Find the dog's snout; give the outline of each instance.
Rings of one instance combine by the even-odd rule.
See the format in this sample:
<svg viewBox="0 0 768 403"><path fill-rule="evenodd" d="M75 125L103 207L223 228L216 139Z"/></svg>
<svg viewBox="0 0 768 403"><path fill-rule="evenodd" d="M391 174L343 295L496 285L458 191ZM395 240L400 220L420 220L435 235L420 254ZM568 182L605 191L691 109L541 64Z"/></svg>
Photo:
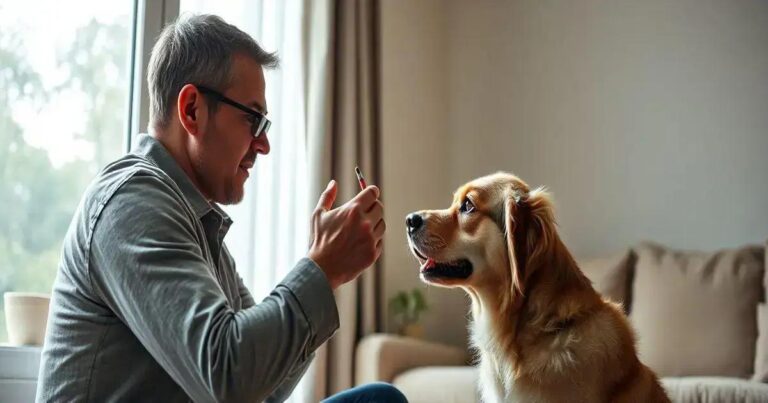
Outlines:
<svg viewBox="0 0 768 403"><path fill-rule="evenodd" d="M422 216L416 213L410 213L406 218L406 224L408 232L411 233L419 229L423 224L423 220Z"/></svg>

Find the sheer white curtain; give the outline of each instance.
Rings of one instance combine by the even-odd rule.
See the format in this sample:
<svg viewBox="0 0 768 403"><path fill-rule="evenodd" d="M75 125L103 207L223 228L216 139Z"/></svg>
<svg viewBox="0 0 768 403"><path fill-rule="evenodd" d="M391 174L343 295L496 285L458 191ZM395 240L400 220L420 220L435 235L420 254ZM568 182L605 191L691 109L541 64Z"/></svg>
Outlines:
<svg viewBox="0 0 768 403"><path fill-rule="evenodd" d="M248 33L267 51L277 50L282 63L279 69L266 71L266 95L270 119L273 123L269 135L272 150L268 156L258 156L251 178L246 183L245 198L239 205L223 207L234 221L225 241L236 262L239 273L257 301L263 298L292 268L296 261L305 255L308 246L310 207L313 203L308 198L308 176L306 148L305 90L302 43L302 23L304 2L300 0L259 0L223 1L181 0L179 13L215 14ZM307 382L302 381L294 392L291 402L298 403L307 392Z"/></svg>

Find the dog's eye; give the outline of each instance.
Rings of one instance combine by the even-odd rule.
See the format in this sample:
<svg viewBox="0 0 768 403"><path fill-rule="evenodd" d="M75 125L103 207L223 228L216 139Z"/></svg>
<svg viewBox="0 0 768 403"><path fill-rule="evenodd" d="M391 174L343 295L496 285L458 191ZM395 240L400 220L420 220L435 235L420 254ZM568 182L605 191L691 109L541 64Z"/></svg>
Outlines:
<svg viewBox="0 0 768 403"><path fill-rule="evenodd" d="M469 198L465 198L460 207L460 212L465 213L470 213L474 211L475 207L471 200Z"/></svg>

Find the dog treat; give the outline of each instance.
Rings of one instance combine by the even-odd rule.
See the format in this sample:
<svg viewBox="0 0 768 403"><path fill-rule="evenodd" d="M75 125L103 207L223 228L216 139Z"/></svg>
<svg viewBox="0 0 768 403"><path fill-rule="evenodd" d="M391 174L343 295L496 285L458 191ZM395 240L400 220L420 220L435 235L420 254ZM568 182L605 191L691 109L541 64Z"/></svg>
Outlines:
<svg viewBox="0 0 768 403"><path fill-rule="evenodd" d="M355 167L355 171L357 178L358 182L362 191L363 190L367 187L367 185L363 176L358 166Z"/></svg>

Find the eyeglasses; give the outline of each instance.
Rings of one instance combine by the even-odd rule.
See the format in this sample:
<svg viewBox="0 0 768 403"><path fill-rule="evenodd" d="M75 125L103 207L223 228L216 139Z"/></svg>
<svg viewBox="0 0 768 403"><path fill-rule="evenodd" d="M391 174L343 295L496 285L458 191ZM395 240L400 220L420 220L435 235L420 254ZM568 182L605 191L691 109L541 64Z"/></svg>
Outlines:
<svg viewBox="0 0 768 403"><path fill-rule="evenodd" d="M251 125L251 135L255 138L267 133L271 125L271 121L269 120L262 114L249 107L239 103L210 88L198 85L197 87L200 92L211 96L217 100L229 105L249 114L252 118Z"/></svg>

